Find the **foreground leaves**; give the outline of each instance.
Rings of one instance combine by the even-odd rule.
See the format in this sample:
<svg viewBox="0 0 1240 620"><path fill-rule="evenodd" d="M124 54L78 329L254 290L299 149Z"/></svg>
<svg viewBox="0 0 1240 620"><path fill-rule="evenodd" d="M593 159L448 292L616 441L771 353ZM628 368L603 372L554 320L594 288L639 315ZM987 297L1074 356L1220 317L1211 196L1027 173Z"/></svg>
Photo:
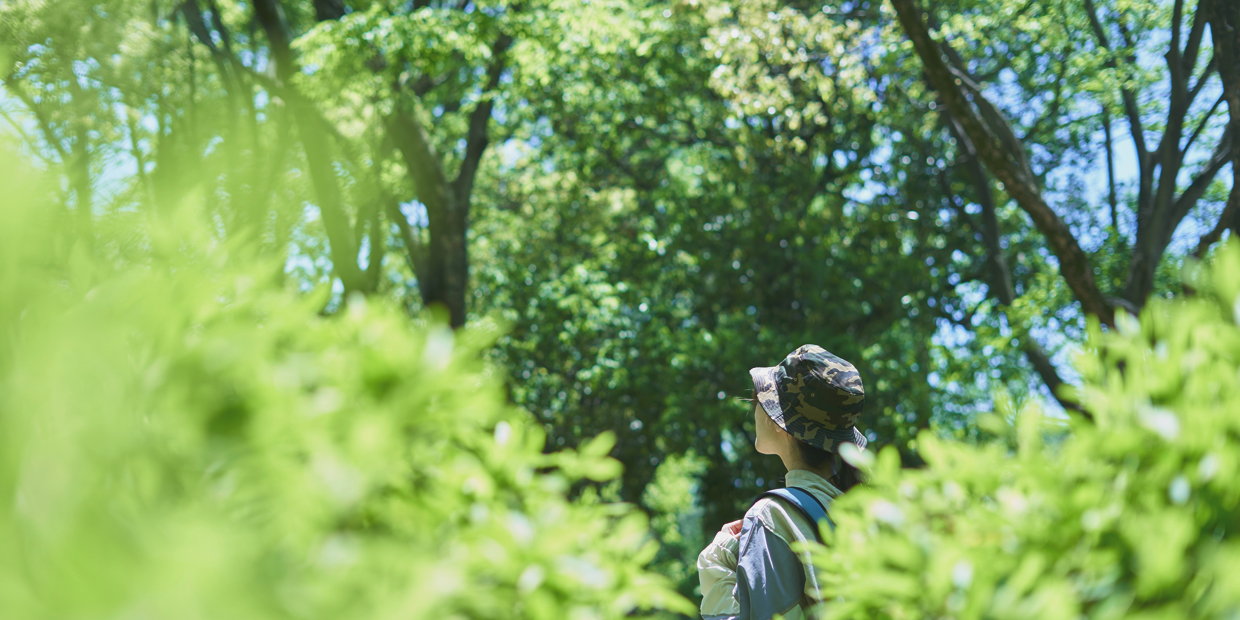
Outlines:
<svg viewBox="0 0 1240 620"><path fill-rule="evenodd" d="M214 244L191 216L177 222L175 236L152 232L143 262L95 262L49 222L55 210L39 203L43 188L14 181L1 218L0 383L0 527L0 605L8 618L116 617L249 618L619 617L653 607L692 612L691 606L643 568L655 555L645 517L624 505L602 503L589 494L570 502L565 492L582 477L603 481L619 475L619 464L605 455L615 439L604 436L574 452L543 455L544 433L524 412L505 405L501 383L477 353L499 334L485 324L455 333L435 321L414 320L387 305L355 299L335 318L318 315L326 292L299 298L271 280L277 270L234 246Z"/></svg>
<svg viewBox="0 0 1240 620"><path fill-rule="evenodd" d="M1138 320L1122 315L1117 332L1095 332L1077 364L1086 382L1079 396L1098 424L1045 419L1036 408L985 421L996 440L974 445L922 436L919 441L928 464L924 470L902 472L890 448L874 457L852 457L873 469L874 485L850 493L833 507L837 534L817 557L830 577L827 618L1012 618L1225 617L1240 610L1238 525L1240 485L1234 474L1240 464L1240 304L1240 245L1234 243L1218 253L1212 270L1199 270L1190 282L1200 295L1186 300L1152 302Z"/></svg>

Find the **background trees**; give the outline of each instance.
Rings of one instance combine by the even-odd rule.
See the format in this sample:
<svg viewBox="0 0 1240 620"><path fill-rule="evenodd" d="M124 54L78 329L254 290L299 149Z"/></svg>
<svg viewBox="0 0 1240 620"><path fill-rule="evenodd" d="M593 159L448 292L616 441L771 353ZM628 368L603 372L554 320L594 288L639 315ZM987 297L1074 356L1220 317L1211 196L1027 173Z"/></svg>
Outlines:
<svg viewBox="0 0 1240 620"><path fill-rule="evenodd" d="M1019 401L1038 395L1078 407L1062 386L1077 381L1065 361L1092 316L1112 328L1116 311L1182 292L1177 273L1186 255L1205 257L1235 221L1236 47L1226 2L1025 2L839 3L692 0L659 2L134 1L11 3L2 7L6 119L30 156L62 178L56 217L84 253L102 260L137 261L168 248L150 230L199 207L217 242L252 248L290 287L330 289L321 311L335 314L353 294L396 301L416 317L429 307L455 325L497 316L508 330L490 353L510 379L509 398L539 419L551 449L611 430L625 474L599 492L638 503L655 514L665 571L684 576L701 540L684 532L711 532L778 476L778 465L753 455L745 405L748 367L774 363L795 346L813 341L857 363L870 389L866 426L877 445L896 445L905 464L919 464L918 431L973 438L997 387Z"/></svg>

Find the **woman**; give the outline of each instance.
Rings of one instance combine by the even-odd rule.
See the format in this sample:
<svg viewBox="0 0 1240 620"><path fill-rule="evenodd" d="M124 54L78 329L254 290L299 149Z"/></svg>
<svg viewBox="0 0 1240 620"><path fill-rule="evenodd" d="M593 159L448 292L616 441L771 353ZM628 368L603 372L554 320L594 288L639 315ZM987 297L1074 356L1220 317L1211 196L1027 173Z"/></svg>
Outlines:
<svg viewBox="0 0 1240 620"><path fill-rule="evenodd" d="M807 553L793 553L791 544L817 539L817 526L807 514L826 513L832 500L860 480L859 472L839 458L837 447L849 442L864 450L866 439L855 427L864 405L864 390L858 371L848 362L815 345L805 345L788 355L778 366L751 369L755 393L756 451L779 456L787 469L786 486L800 490L787 498L763 496L747 511L743 519L725 525L699 557L698 567L703 597L701 612L706 620L767 620L778 614L787 620L803 618L810 607L821 600L816 574ZM789 500L803 497L805 511Z"/></svg>

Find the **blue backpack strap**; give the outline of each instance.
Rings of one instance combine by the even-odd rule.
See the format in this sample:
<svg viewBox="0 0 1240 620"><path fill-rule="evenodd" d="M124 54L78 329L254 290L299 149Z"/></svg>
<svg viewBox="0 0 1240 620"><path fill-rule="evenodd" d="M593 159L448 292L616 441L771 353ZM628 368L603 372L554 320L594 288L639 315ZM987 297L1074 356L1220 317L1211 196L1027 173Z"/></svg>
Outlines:
<svg viewBox="0 0 1240 620"><path fill-rule="evenodd" d="M816 525L825 520L833 531L834 524L829 517L825 508L814 496L807 491L798 487L785 487L767 491L761 494L758 499L765 497L777 497L786 501L798 509L804 514Z"/></svg>

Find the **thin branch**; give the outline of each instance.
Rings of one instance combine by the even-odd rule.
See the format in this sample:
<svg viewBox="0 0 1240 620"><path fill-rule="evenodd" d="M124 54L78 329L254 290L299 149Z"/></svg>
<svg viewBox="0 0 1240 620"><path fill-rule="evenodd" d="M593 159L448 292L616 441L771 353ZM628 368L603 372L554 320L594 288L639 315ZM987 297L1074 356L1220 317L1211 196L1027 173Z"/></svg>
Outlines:
<svg viewBox="0 0 1240 620"><path fill-rule="evenodd" d="M364 273L366 290L373 293L377 291L380 278L383 259L386 253L385 240L387 235L383 225L383 210L376 205L372 210L372 216L369 220L370 224L369 234L368 263Z"/></svg>
<svg viewBox="0 0 1240 620"><path fill-rule="evenodd" d="M446 82L449 76L453 74L453 70L448 70L433 79L428 74L422 74L410 87L412 92L419 98L423 97L436 88Z"/></svg>
<svg viewBox="0 0 1240 620"><path fill-rule="evenodd" d="M52 122L41 105L33 100L12 77L5 79L6 90L16 95L34 115L38 126L46 141L56 152L60 159L62 165L69 166L70 158L61 141L56 135Z"/></svg>
<svg viewBox="0 0 1240 620"><path fill-rule="evenodd" d="M451 195L453 189L443 170L441 160L430 141L428 134L418 119L414 101L407 101L402 105L398 102L387 122L389 134L401 155L417 190L418 199L432 212L431 217L437 217L439 213L447 214L453 207L454 202Z"/></svg>
<svg viewBox="0 0 1240 620"><path fill-rule="evenodd" d="M1190 90L1189 95L1189 99L1190 103L1195 100L1196 96L1198 95L1213 73L1217 59L1216 56L1212 55L1201 75L1196 81L1194 85Z"/></svg>
<svg viewBox="0 0 1240 620"><path fill-rule="evenodd" d="M1046 112L1034 122L1020 139L1021 143L1035 136L1043 123L1057 117L1061 108L1063 99L1062 98L1063 85L1070 65L1065 57L1060 64L1060 71L1055 83L1053 96L1051 104Z"/></svg>
<svg viewBox="0 0 1240 620"><path fill-rule="evenodd" d="M357 263L357 245L353 243L350 220L329 154L329 144L325 138L331 133L331 127L308 100L299 93L290 81L297 71L291 47L292 34L281 4L278 0L256 0L253 4L254 13L266 34L276 66L277 78L273 90L284 98L296 123L310 173L310 179L319 199L318 204L329 242L333 265L347 291L356 290L363 285L363 278Z"/></svg>
<svg viewBox="0 0 1240 620"><path fill-rule="evenodd" d="M215 0L209 0L209 6L211 10L212 23L215 30L219 33L224 50L224 52L229 58L233 58L233 53L230 33L224 25L222 21L221 12Z"/></svg>
<svg viewBox="0 0 1240 620"><path fill-rule="evenodd" d="M1116 184L1110 111L1103 105L1103 122L1108 178L1108 200L1110 211L1111 227L1118 233L1118 227L1117 188Z"/></svg>
<svg viewBox="0 0 1240 620"><path fill-rule="evenodd" d="M488 126L491 120L494 101L492 93L498 87L501 76L506 66L506 52L515 40L507 34L500 34L491 49L492 62L487 71L488 79L483 91L482 99L470 114L465 152L458 175L453 184L458 198L465 199L470 195L480 161L489 143Z"/></svg>
<svg viewBox="0 0 1240 620"><path fill-rule="evenodd" d="M1136 45L1129 30L1121 18L1123 16L1117 16L1116 24L1126 47L1131 49L1135 49ZM1135 59L1130 55L1129 61L1134 63Z"/></svg>
<svg viewBox="0 0 1240 620"><path fill-rule="evenodd" d="M1189 36L1184 48L1182 55L1182 62L1185 70L1191 72L1195 67L1207 21L1205 12L1198 6L1194 13L1193 23L1191 27Z"/></svg>
<svg viewBox="0 0 1240 620"><path fill-rule="evenodd" d="M1169 216L1162 229L1161 247L1165 248L1169 243L1174 230L1205 193L1219 171L1230 161L1234 144L1233 126L1229 125L1206 165L1183 192L1175 202Z"/></svg>
<svg viewBox="0 0 1240 620"><path fill-rule="evenodd" d="M1208 249L1221 238L1223 232L1236 225L1236 220L1240 219L1240 201L1229 199L1214 228L1200 238L1198 244L1192 253L1193 257L1199 259L1203 257Z"/></svg>
<svg viewBox="0 0 1240 620"><path fill-rule="evenodd" d="M1019 346L1056 400L1066 409L1075 411L1092 420L1092 415L1081 407L1079 403L1069 400L1060 394L1060 389L1064 382L1053 362L1025 326L1016 324L1006 309L1016 301L1016 294L1010 269L1003 254L996 207L988 178L980 161L968 154L975 151L963 128L949 113L946 120L953 136L966 152L966 158L959 160L973 177L979 205L982 209L982 227L969 220L972 227L981 234L992 274L990 285L991 294L1000 302L1000 310L1020 341ZM957 208L961 214L965 215L963 208Z"/></svg>
<svg viewBox="0 0 1240 620"><path fill-rule="evenodd" d="M1221 94L1219 98L1202 118L1188 140L1183 148L1183 154L1188 152L1196 138L1199 136L1217 108L1224 100L1225 96Z"/></svg>
<svg viewBox="0 0 1240 620"><path fill-rule="evenodd" d="M421 287L424 283L426 267L424 257L424 251L420 237L420 232L415 231L400 208L398 200L388 197L385 201L388 218L397 224L399 234L406 249L405 260L411 271L418 280Z"/></svg>
<svg viewBox="0 0 1240 620"><path fill-rule="evenodd" d="M969 228L975 231L980 235L981 227L976 221L965 209L966 204L963 198L959 197L951 187L950 180L945 170L939 170L937 174L938 180L958 216L964 221Z"/></svg>
<svg viewBox="0 0 1240 620"><path fill-rule="evenodd" d="M2 106L0 106L0 117L4 118L20 138L22 142L26 144L29 151L46 165L50 168L58 165L45 155L43 149L37 144L36 139L28 134L25 129L18 124Z"/></svg>
<svg viewBox="0 0 1240 620"><path fill-rule="evenodd" d="M1138 154L1138 163L1143 169L1147 166L1148 152L1148 147L1145 139L1143 126L1140 117L1140 111L1137 101L1136 93L1125 87L1120 89L1125 111L1129 121L1130 128ZM1097 15L1093 0L1084 0L1084 2L1091 26L1100 46L1109 53L1113 51L1103 27ZM1113 55L1110 55L1105 64L1108 68L1118 69L1118 64Z"/></svg>
<svg viewBox="0 0 1240 620"><path fill-rule="evenodd" d="M339 19L346 14L345 5L343 0L314 0L315 16L317 21L321 22Z"/></svg>

